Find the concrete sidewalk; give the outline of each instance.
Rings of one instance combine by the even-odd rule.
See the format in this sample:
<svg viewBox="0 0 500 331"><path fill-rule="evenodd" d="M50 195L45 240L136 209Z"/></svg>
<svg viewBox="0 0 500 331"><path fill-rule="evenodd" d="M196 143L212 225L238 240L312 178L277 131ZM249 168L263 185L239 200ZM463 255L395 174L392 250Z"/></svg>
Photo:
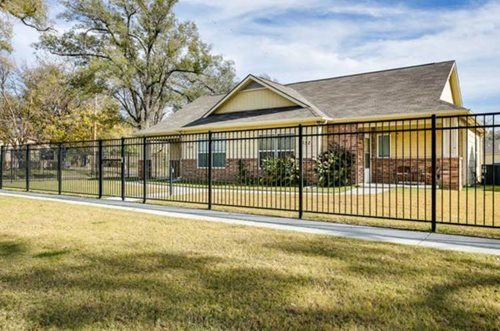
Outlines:
<svg viewBox="0 0 500 331"><path fill-rule="evenodd" d="M440 234L425 232L379 228L375 227L342 224L275 217L205 210L143 204L105 199L101 200L77 197L8 191L0 190L0 196L7 196L50 201L120 210L134 212L199 221L217 222L235 225L251 226L281 230L326 235L392 243L434 248L438 249L487 254L500 255L500 240L464 236Z"/></svg>

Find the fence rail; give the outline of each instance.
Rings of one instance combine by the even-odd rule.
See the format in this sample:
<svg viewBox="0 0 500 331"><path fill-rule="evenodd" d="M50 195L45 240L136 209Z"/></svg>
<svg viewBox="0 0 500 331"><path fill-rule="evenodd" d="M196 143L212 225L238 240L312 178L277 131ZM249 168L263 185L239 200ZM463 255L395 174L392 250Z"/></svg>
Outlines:
<svg viewBox="0 0 500 331"><path fill-rule="evenodd" d="M316 213L425 222L431 223L434 232L437 224L449 224L498 228L500 193L500 142L498 112L463 116L440 116L288 127L222 131L193 134L40 144L0 147L0 188L82 195L103 198L133 199L144 202L155 200L218 206L266 209L296 212L300 218L306 213Z"/></svg>

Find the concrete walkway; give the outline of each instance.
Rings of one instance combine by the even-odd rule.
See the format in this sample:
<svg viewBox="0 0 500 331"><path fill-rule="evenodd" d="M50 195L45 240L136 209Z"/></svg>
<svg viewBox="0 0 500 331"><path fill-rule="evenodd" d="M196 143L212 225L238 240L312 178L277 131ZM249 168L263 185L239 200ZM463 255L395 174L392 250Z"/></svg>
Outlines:
<svg viewBox="0 0 500 331"><path fill-rule="evenodd" d="M500 256L500 240L464 236L440 234L425 232L379 228L375 227L341 224L285 218L213 211L143 204L133 202L110 200L101 200L67 196L62 196L34 193L16 192L0 190L0 196L7 196L49 201L55 201L69 204L90 206L134 212L199 221L208 221L228 224L268 228L272 229L352 238L366 240L385 242L465 252L491 254Z"/></svg>

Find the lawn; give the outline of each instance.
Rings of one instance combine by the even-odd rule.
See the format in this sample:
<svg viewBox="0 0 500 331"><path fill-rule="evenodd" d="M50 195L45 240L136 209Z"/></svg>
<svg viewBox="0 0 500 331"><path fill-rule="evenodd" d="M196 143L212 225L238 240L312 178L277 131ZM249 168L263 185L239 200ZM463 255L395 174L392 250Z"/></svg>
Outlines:
<svg viewBox="0 0 500 331"><path fill-rule="evenodd" d="M293 329L498 329L500 305L500 259L494 256L469 254L261 229L204 222L187 221L120 211L15 198L0 197L0 329L78 328L83 329Z"/></svg>
<svg viewBox="0 0 500 331"><path fill-rule="evenodd" d="M386 221L379 218L431 220L431 190L427 188L419 188L401 187L388 189L386 185L378 184L377 188L383 190L376 194L371 194L369 189L350 187L332 188L308 187L304 189L304 207L305 217L329 221L386 226L428 230L429 225L397 221ZM440 225L439 230L449 233L469 234L500 238L500 228L496 229L447 225L452 224L487 226L500 226L500 194L498 187L478 186L455 190L437 190L437 221ZM213 185L212 203L225 210L228 205L234 211L267 214L291 217L296 217L299 204L297 191L295 187L275 188L262 186L256 191L257 186ZM169 201L178 203L189 202L199 203L202 208L206 206L208 199L207 186L202 184L188 183L175 183L172 189L173 195L170 195L170 188L167 182L150 182L147 186L147 198L148 202ZM63 193L96 195L98 190L98 180L66 179L63 182ZM121 184L118 179L104 180L103 193L104 197L121 197ZM139 181L127 181L125 185L126 196L142 202L143 184ZM30 188L35 191L57 191L57 181L31 181ZM7 182L3 185L10 187L24 188L24 181ZM338 217L343 215L354 215L359 217ZM375 217L372 219L360 216Z"/></svg>

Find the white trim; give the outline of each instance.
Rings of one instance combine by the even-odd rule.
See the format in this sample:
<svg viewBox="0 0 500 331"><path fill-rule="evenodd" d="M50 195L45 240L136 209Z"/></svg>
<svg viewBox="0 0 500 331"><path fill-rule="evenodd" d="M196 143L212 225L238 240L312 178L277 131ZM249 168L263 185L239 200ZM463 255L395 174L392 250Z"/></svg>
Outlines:
<svg viewBox="0 0 500 331"><path fill-rule="evenodd" d="M244 85L251 80L258 83L264 87L269 89L275 93L304 108L311 107L313 105L306 104L283 92L279 90L262 80L252 75L249 75L244 79L234 88L206 112L201 118L205 118L209 115L214 112L223 104L230 98L235 94L241 92Z"/></svg>
<svg viewBox="0 0 500 331"><path fill-rule="evenodd" d="M364 180L363 180L365 184L370 184L372 181L373 176L372 175L372 167L373 169L372 161L373 157L372 156L372 137L370 133L365 133L364 139L364 143L365 145L367 139L368 141L368 145L364 146L363 155L363 172ZM368 176L365 175L367 175L366 170L367 170L366 165L366 154L369 154L369 162L370 166L368 169ZM365 151L368 150L368 153Z"/></svg>
<svg viewBox="0 0 500 331"><path fill-rule="evenodd" d="M224 166L222 167L215 167L213 164L213 158L212 161L212 169L224 169L228 166L226 166L227 162L227 140L225 140L225 136L224 134L224 138L216 138L215 142L223 142L223 151L218 151L212 150L212 159L214 156L214 154L220 154L224 153ZM205 138L199 138L196 142L196 161L197 169L208 169L208 166L200 166L199 164L200 160L199 156L201 155L199 154L209 154L208 150L205 152L200 152L199 144L202 143L206 143L207 145L207 150L209 141ZM214 141L212 141L212 146L214 145Z"/></svg>
<svg viewBox="0 0 500 331"><path fill-rule="evenodd" d="M377 145L377 155L376 155L378 159L387 159L391 158L391 154L392 138L390 133L378 133L377 136L376 147ZM389 151L388 149L389 155L387 156L380 156L379 149L379 137L382 136L389 136ZM403 147L404 149L404 146Z"/></svg>
<svg viewBox="0 0 500 331"><path fill-rule="evenodd" d="M257 160L258 168L261 169L261 153L273 153L275 158L279 156L276 155L280 152L290 152L295 153L296 151L296 143L293 138L294 138L293 134L289 135L285 133L286 134L277 134L271 137L267 136L263 137L262 136L258 136L257 150ZM294 146L290 149L279 149L277 145L276 148L274 148L278 139L282 139L284 138L288 138L292 139L293 145ZM266 139L270 139L272 141L273 147L272 149L264 150L260 149L260 142Z"/></svg>

